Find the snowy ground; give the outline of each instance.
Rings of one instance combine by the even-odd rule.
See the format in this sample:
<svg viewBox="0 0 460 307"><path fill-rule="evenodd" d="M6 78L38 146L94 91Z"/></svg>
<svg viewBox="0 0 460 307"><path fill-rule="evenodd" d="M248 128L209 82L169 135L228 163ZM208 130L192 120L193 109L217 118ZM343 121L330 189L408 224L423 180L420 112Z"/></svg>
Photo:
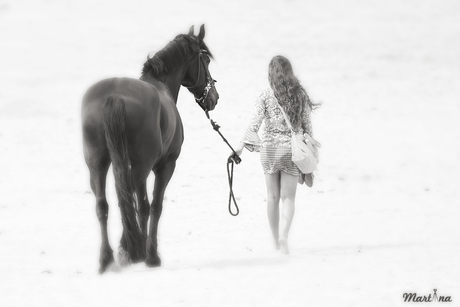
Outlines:
<svg viewBox="0 0 460 307"><path fill-rule="evenodd" d="M359 1L180 1L0 0L0 306L281 306L404 306L402 295L407 292L451 296L455 307L460 303L460 217L458 185L460 181L460 2L452 1ZM228 215L225 160L229 151L184 88L177 102L185 125L186 139L174 178L168 188L160 227L159 248L164 266L150 270L143 263L98 275L99 227L82 152L79 109L81 97L88 86L100 79L113 76L138 77L147 54L162 49L175 35L206 22L206 42L217 59L209 66L221 98L212 116L232 144L239 140L250 117L256 92L267 86L266 76L269 59L278 53L288 57L313 100L324 102L313 116L315 137L322 143L321 162L314 188L299 185L295 220L291 232L289 257L272 249L265 209L265 187L258 154L244 153L243 163L235 168L235 190L241 211L238 217ZM109 229L112 247L116 248L122 231L111 173L108 182L110 210Z"/></svg>

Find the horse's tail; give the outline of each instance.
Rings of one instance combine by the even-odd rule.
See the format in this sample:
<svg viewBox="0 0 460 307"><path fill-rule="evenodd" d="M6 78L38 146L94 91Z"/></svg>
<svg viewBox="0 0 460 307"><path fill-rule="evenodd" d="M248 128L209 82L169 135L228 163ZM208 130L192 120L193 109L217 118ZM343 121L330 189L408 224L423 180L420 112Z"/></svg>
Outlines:
<svg viewBox="0 0 460 307"><path fill-rule="evenodd" d="M102 125L112 164L116 187L116 191L122 218L123 228L123 234L121 244L124 250L128 252L131 262L137 262L145 259L145 239L142 234L138 222L138 218L136 210L136 200L134 196L134 189L131 178L131 164L128 152L128 141L126 127L126 113L124 100L120 97L114 95L107 98L103 105L102 112Z"/></svg>

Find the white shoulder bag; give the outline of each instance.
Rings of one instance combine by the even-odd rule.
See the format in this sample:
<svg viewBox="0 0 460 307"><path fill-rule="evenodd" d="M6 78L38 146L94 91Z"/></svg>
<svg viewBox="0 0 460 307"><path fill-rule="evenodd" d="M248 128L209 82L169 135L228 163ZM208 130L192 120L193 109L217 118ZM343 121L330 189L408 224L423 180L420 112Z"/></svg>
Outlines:
<svg viewBox="0 0 460 307"><path fill-rule="evenodd" d="M289 119L280 104L278 104L287 124L291 131L291 140L292 156L292 160L303 174L308 174L312 172L317 169L317 165L319 161L319 156L318 149L313 145L314 139L305 132L305 136L300 134L295 134Z"/></svg>

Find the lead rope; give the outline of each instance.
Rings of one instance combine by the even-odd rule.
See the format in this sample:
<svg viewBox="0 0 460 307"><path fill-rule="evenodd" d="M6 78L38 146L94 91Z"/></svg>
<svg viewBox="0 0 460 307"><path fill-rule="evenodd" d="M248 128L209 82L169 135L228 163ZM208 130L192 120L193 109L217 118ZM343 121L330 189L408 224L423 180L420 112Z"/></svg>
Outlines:
<svg viewBox="0 0 460 307"><path fill-rule="evenodd" d="M229 213L233 216L237 216L239 213L239 208L237 204L236 199L233 192L233 175L234 163L238 164L242 161L235 151L226 139L219 130L220 126L216 122L211 119L207 110L204 110L206 115L210 122L214 130L220 135L223 140L233 152L229 157L227 161L227 171L229 186L229 198L228 209ZM232 203L232 199L236 210L234 214L231 207Z"/></svg>
<svg viewBox="0 0 460 307"><path fill-rule="evenodd" d="M227 171L229 186L229 196L228 209L229 213L233 216L237 216L239 213L239 208L236 201L233 191L233 177L234 161L232 157L235 155L232 155L228 158L227 163ZM231 207L231 203L233 199L233 201L236 209L236 213L233 213Z"/></svg>

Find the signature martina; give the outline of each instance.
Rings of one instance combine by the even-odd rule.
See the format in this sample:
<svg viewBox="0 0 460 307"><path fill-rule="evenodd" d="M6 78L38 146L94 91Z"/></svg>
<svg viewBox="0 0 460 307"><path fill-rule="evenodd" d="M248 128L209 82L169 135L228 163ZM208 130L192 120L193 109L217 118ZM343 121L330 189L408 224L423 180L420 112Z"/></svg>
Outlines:
<svg viewBox="0 0 460 307"><path fill-rule="evenodd" d="M441 296L436 293L438 289L433 289L433 294L434 295L430 294L427 296L420 296L416 293L405 293L403 294L404 302L452 302L452 300L451 296Z"/></svg>

